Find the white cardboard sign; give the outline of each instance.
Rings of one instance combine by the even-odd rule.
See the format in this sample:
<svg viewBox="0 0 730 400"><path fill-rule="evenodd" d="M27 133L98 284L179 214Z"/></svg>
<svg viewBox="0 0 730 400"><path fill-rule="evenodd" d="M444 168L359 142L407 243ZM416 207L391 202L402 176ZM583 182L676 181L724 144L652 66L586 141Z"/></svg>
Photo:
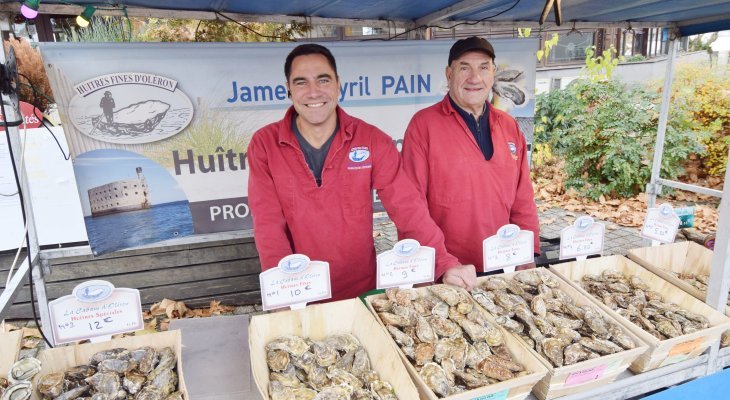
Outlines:
<svg viewBox="0 0 730 400"><path fill-rule="evenodd" d="M534 233L531 231L521 230L519 226L513 224L509 224L501 227L494 236L488 238L483 241L484 272L526 264L534 261Z"/></svg>
<svg viewBox="0 0 730 400"><path fill-rule="evenodd" d="M603 254L604 242L605 225L601 223L596 223L590 216L581 216L576 220L572 226L569 226L561 230L560 252L559 259L563 259L583 257L595 254Z"/></svg>
<svg viewBox="0 0 730 400"><path fill-rule="evenodd" d="M127 288L116 288L109 282L101 280L92 280L80 284L75 287L71 295L64 296L49 303L50 320L55 344L69 343L89 339L93 341L108 339L115 334L139 330L144 328L139 290Z"/></svg>
<svg viewBox="0 0 730 400"><path fill-rule="evenodd" d="M647 213L641 232L641 236L664 243L670 243L674 242L679 225L681 221L674 211L671 205L665 203L656 208L650 208Z"/></svg>
<svg viewBox="0 0 730 400"><path fill-rule="evenodd" d="M419 242L413 239L407 239L397 242L392 250L385 251L377 256L377 274L376 285L377 289L383 289L393 287L402 287L425 282L433 282L435 274L435 249L427 246L421 246Z"/></svg>
<svg viewBox="0 0 730 400"><path fill-rule="evenodd" d="M286 307L293 309L299 309L304 307L306 303L332 298L331 289L329 263L320 261L311 261L307 256L300 254L293 254L283 258L275 268L268 269L260 274L260 283L263 309L268 310Z"/></svg>

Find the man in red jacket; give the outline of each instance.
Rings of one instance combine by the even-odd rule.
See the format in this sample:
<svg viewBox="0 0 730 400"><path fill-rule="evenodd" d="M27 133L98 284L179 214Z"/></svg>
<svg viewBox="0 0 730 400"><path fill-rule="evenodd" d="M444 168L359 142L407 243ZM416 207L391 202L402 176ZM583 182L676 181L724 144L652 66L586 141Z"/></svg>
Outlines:
<svg viewBox="0 0 730 400"><path fill-rule="evenodd" d="M430 217L424 197L415 188L403 171L400 157L390 137L375 127L347 114L338 105L339 83L334 56L324 46L306 43L295 48L287 57L284 68L289 96L293 103L282 120L264 127L255 133L249 145L249 203L253 218L255 240L263 270L275 267L283 256L295 253L305 254L313 260L329 261L333 300L352 298L376 287L376 261L372 232L373 214L371 190L376 189L389 215L404 237L416 239L422 244L436 248L436 278L448 283L471 289L475 283L475 271L473 265L461 265L456 258L446 252L443 234Z"/></svg>
<svg viewBox="0 0 730 400"><path fill-rule="evenodd" d="M457 257L461 263L475 265L478 272L483 271L482 241L494 235L501 226L512 223L534 233L534 252L539 253L539 224L527 159L526 142L515 120L505 112L496 109L487 101L495 78L494 50L491 44L483 38L471 37L456 42L450 50L446 74L449 90L442 101L415 114L406 130L403 147L404 168L420 192L426 196L431 216L444 234L447 251ZM535 267L533 262L517 269Z"/></svg>

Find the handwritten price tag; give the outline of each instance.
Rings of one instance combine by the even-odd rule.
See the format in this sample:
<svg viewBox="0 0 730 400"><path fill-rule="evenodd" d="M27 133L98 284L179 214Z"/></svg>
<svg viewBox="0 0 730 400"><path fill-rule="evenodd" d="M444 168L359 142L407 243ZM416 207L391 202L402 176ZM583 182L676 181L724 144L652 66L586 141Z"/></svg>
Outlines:
<svg viewBox="0 0 730 400"><path fill-rule="evenodd" d="M595 223L592 217L586 216L581 216L575 221L573 226L566 227L561 231L560 252L559 259L564 259L582 257L595 254L599 254L603 253L605 225L601 223Z"/></svg>
<svg viewBox="0 0 730 400"><path fill-rule="evenodd" d="M490 271L502 268L512 267L532 262L534 261L534 232L521 230L518 225L510 224L501 227L494 236L488 238L483 241L484 272Z"/></svg>
<svg viewBox="0 0 730 400"><path fill-rule="evenodd" d="M601 378L604 374L606 370L606 365L600 365L595 367L574 372L569 374L565 382L565 387L576 386L588 382L597 380Z"/></svg>
<svg viewBox="0 0 730 400"><path fill-rule="evenodd" d="M435 274L434 270L435 266L435 249L425 246L421 246L418 241L411 239L406 239L396 243L393 249L382 253L377 256L377 271L376 288L381 289L393 287L411 285L426 282L433 282Z"/></svg>
<svg viewBox="0 0 730 400"><path fill-rule="evenodd" d="M75 287L72 294L57 299L49 303L50 320L55 343L60 344L89 339L93 340L102 337L111 337L111 335L144 329L139 291L135 289L123 288L115 288L110 282L99 280L93 280L82 283Z"/></svg>
<svg viewBox="0 0 730 400"><path fill-rule="evenodd" d="M299 254L293 254L282 259L276 267L260 273L260 283L263 309L268 310L286 307L301 308L307 303L325 299L331 298L331 288L329 263L320 261L311 261L307 256Z"/></svg>
<svg viewBox="0 0 730 400"><path fill-rule="evenodd" d="M674 242L678 228L680 224L681 220L675 213L671 205L667 204L663 204L657 208L649 208L641 233L641 236L664 243L670 243Z"/></svg>

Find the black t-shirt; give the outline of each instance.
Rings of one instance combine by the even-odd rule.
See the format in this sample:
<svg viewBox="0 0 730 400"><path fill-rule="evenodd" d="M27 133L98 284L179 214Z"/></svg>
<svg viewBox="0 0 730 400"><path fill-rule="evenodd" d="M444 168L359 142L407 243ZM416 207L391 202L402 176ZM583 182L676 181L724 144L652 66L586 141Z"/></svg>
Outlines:
<svg viewBox="0 0 730 400"><path fill-rule="evenodd" d="M337 123L334 132L324 144L318 149L314 147L303 137L296 124L296 114L292 118L292 129L303 153L308 166L314 177L318 186L321 186L322 181L321 176L325 161L327 155L333 140L339 128L339 120Z"/></svg>
<svg viewBox="0 0 730 400"><path fill-rule="evenodd" d="M494 150L488 118L489 111L485 102L485 104L482 115L478 119L473 115L456 104L453 99L449 97L451 103L454 108L460 115L472 133L486 161L492 158Z"/></svg>

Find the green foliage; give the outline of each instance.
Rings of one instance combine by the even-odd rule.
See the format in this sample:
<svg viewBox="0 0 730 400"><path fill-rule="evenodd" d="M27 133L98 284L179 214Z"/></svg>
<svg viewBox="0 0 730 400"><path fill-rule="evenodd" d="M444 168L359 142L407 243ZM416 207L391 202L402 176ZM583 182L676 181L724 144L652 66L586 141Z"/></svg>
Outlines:
<svg viewBox="0 0 730 400"><path fill-rule="evenodd" d="M615 57L616 49L612 46L602 52L602 55L594 57L595 51L595 46L590 46L585 50L586 57L585 61L586 65L585 70L588 78L594 82L610 80L615 69L619 63L624 61L623 56Z"/></svg>
<svg viewBox="0 0 730 400"><path fill-rule="evenodd" d="M622 62L630 63L633 62L638 62L645 61L646 59L646 57L640 54L636 54L638 55L634 55L627 57L626 56Z"/></svg>
<svg viewBox="0 0 730 400"><path fill-rule="evenodd" d="M297 36L305 33L310 29L309 25L293 21L289 24L259 23L243 22L239 24L230 21L212 20L195 20L177 19L173 20L150 18L143 34L139 35L142 41L183 42L195 41L202 42L238 42L291 41Z"/></svg>
<svg viewBox="0 0 730 400"><path fill-rule="evenodd" d="M675 113L675 108L680 107L689 114L694 122L703 126L710 134L703 140L708 150L702 159L702 172L707 175L717 177L723 177L726 169L728 150L728 144L730 140L730 71L723 68L713 68L706 62L696 64L680 64L677 69L672 87L672 106L671 113ZM659 92L663 89L663 82L658 81L653 83L653 87Z"/></svg>
<svg viewBox="0 0 730 400"><path fill-rule="evenodd" d="M557 155L565 160L566 186L574 188L583 195L597 200L600 196L611 197L630 197L642 191L650 176L657 125L659 96L640 87L631 88L615 80L595 81L588 79L581 79L574 82L565 89L538 96L536 104L536 117L535 142L548 144ZM664 155L661 168L663 177L674 178L683 173L682 163L691 153L701 153L703 149L699 141L703 134L698 126L683 108L674 109L667 129Z"/></svg>
<svg viewBox="0 0 730 400"><path fill-rule="evenodd" d="M704 35L700 35L690 36L688 42L688 51L703 51L712 52L710 45L713 42L718 38L718 32L713 32L707 39L703 39Z"/></svg>
<svg viewBox="0 0 730 400"><path fill-rule="evenodd" d="M538 61L541 61L543 57L548 58L551 49L557 44L559 40L559 36L557 33L553 33L552 38L544 42L544 49L537 50L536 56Z"/></svg>
<svg viewBox="0 0 730 400"><path fill-rule="evenodd" d="M65 28L64 32L67 40L74 42L123 42L136 40L135 34L131 27L131 22L126 18L118 17L96 16L92 18L88 27L84 28L73 25Z"/></svg>

